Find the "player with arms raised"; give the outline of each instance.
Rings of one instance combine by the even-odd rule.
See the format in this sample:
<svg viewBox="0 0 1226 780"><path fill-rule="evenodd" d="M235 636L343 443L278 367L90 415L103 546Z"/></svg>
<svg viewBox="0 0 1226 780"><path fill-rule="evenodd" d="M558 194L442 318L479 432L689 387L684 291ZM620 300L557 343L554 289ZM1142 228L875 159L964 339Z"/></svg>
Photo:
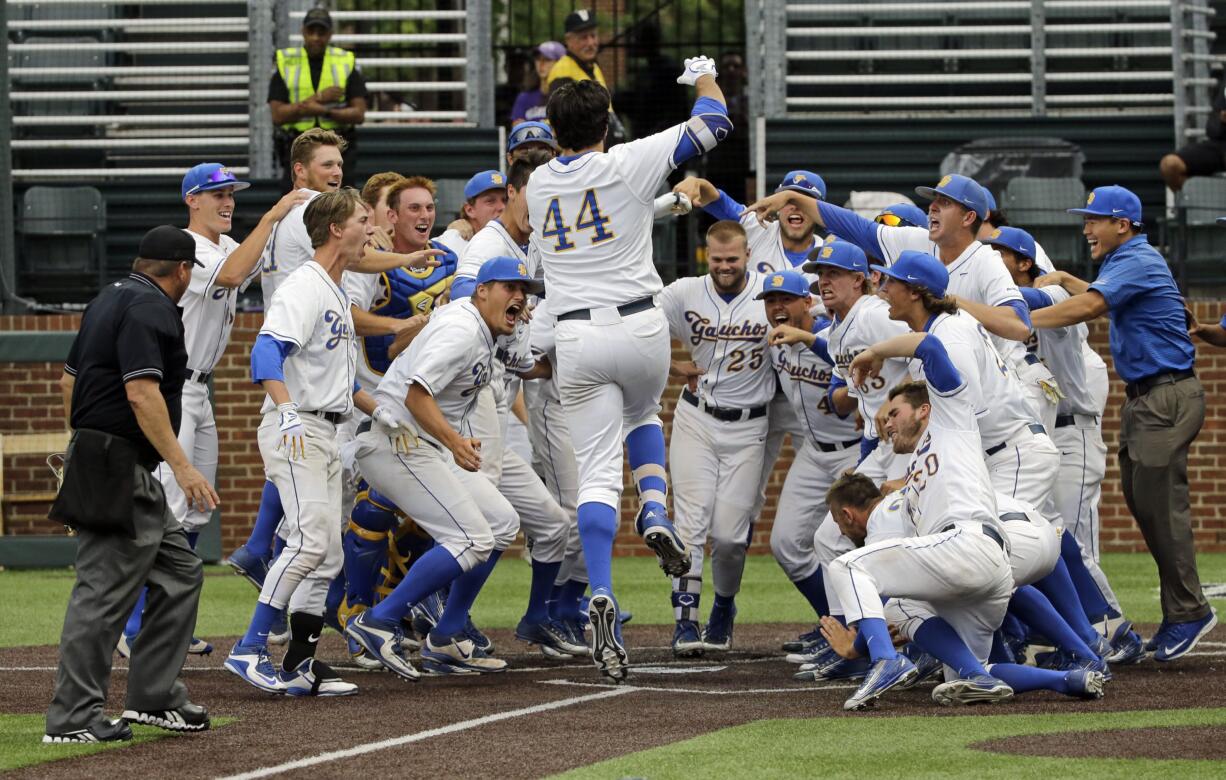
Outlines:
<svg viewBox="0 0 1226 780"><path fill-rule="evenodd" d="M563 154L532 173L528 193L529 220L543 263L550 313L557 316L556 345L561 399L569 421L579 470L578 523L592 591L588 612L593 628L592 657L602 672L617 681L625 679L627 659L611 584L611 552L617 528L621 488L622 434L642 506L636 527L670 577L687 573L691 556L666 517L665 438L658 414L672 356L666 319L653 300L664 288L652 262L651 235L655 196L668 174L685 161L714 148L732 130L712 59L690 58L678 82L696 86L698 97L688 120L662 132L604 152L610 97L606 90L593 80L563 85L552 94L546 112Z"/></svg>

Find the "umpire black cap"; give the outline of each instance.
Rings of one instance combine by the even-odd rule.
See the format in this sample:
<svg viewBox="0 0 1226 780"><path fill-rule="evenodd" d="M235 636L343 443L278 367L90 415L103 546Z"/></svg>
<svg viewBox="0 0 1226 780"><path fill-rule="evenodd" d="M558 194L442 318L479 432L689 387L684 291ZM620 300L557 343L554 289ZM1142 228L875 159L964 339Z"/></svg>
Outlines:
<svg viewBox="0 0 1226 780"><path fill-rule="evenodd" d="M168 225L161 225L147 232L141 240L138 251L138 256L143 259L169 261L190 262L203 267L203 263L196 258L196 242L184 231L176 227Z"/></svg>
<svg viewBox="0 0 1226 780"><path fill-rule="evenodd" d="M577 9L571 13L565 18L564 25L564 29L565 33L571 33L595 28L598 24L596 16L593 11L586 9Z"/></svg>

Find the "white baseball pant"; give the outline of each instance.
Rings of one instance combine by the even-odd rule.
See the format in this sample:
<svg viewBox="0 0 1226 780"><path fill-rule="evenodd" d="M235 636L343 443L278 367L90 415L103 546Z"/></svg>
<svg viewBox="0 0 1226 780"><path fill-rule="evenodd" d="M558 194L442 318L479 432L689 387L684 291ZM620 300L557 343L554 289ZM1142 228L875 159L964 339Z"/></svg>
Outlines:
<svg viewBox="0 0 1226 780"><path fill-rule="evenodd" d="M794 450L806 434L785 393L779 390L775 395L770 404L768 411L768 428L760 474L759 489L753 509L752 516L756 522L760 515L765 502L767 488L776 463L779 457L786 436L791 435Z"/></svg>
<svg viewBox="0 0 1226 780"><path fill-rule="evenodd" d="M666 318L660 309L653 308L623 317L615 308L590 309L591 320L573 319L560 320L555 328L560 396L567 416L579 474L578 505L594 501L619 509L622 488L623 436L646 424L659 425L660 398L667 379L672 352Z"/></svg>
<svg viewBox="0 0 1226 780"><path fill-rule="evenodd" d="M550 494L568 516L568 533L565 555L558 579L559 584L571 580L587 582L587 574L577 523L578 470L564 409L553 393L539 386L550 379L524 383L526 404L529 412L529 432L532 448L534 469L543 476L545 485Z"/></svg>
<svg viewBox="0 0 1226 780"><path fill-rule="evenodd" d="M770 539L771 550L776 560L791 582L795 582L811 576L823 561L816 550L818 530L824 518L829 517L826 495L832 484L847 470L855 467L859 454L859 446L822 451L807 437L796 455L786 477L779 499ZM851 548L849 540L846 548L824 561L828 563ZM831 517L830 522L837 536L842 536Z"/></svg>
<svg viewBox="0 0 1226 780"><path fill-rule="evenodd" d="M994 490L1026 502L1037 508L1043 515L1059 527L1063 527L1063 523L1056 511L1053 492L1060 466L1060 454L1046 433L1034 433L1028 429L1023 429L1008 441L1004 447L986 458L986 463Z"/></svg>
<svg viewBox="0 0 1226 780"><path fill-rule="evenodd" d="M393 501L398 507L411 509L414 522L452 555L465 572L487 559L500 543L509 544L505 537L507 528L518 528L518 518L507 500L479 473L465 471L456 465L450 453L422 439L407 453L396 453L392 441L383 425L375 424L371 430L359 435L357 457L362 473L373 488Z"/></svg>
<svg viewBox="0 0 1226 780"><path fill-rule="evenodd" d="M1023 363L1017 370L1027 397L1038 420L1049 433L1054 429L1058 406L1058 400L1049 397L1040 384L1041 380L1055 385L1056 383L1049 369L1044 364L1040 363Z"/></svg>
<svg viewBox="0 0 1226 780"><path fill-rule="evenodd" d="M677 532L691 552L691 568L686 578L702 580L704 547L709 537L711 543L712 579L716 593L722 596L735 596L739 591L753 518L753 510L760 479L768 422L766 415L752 420L720 421L679 398L674 412L669 449L669 461ZM674 578L674 590L682 591L681 578Z"/></svg>
<svg viewBox="0 0 1226 780"><path fill-rule="evenodd" d="M1014 587L1020 587L1034 583L1050 574L1055 567L1060 555L1060 531L1040 516L1027 514L1016 517L1006 514L1001 517L1001 526L1009 541L1009 561L1013 576Z"/></svg>
<svg viewBox="0 0 1226 780"><path fill-rule="evenodd" d="M854 623L866 617L885 619L882 596L925 601L952 626L980 661L985 663L991 648L992 636L1003 620L1013 588L1013 580L1007 554L993 539L967 524L937 534L878 542L842 555L831 564L828 574L845 609L848 623Z"/></svg>
<svg viewBox="0 0 1226 780"><path fill-rule="evenodd" d="M189 380L184 383L181 401L181 422L177 438L181 448L191 464L205 477L209 484L215 486L218 463L218 434L207 385ZM211 511L203 512L189 505L169 465L163 462L158 465L155 476L162 484L169 509L187 532L195 532L206 526L212 515Z"/></svg>
<svg viewBox="0 0 1226 780"><path fill-rule="evenodd" d="M1055 428L1053 439L1061 454L1061 464L1054 492L1055 504L1065 522L1065 531L1073 534L1081 549L1083 561L1107 603L1117 612L1122 612L1120 604L1099 564L1100 547L1099 543L1101 483L1105 475L1107 462L1107 448L1102 437L1100 418L1086 415L1073 415L1076 424Z"/></svg>
<svg viewBox="0 0 1226 780"><path fill-rule="evenodd" d="M284 515L279 531L286 543L285 548L269 568L259 600L279 609L288 607L289 611L322 615L329 582L341 571L343 563L340 517L341 511L341 469L336 426L313 414L300 411L300 418L305 429L305 457L290 461L288 449L282 446L279 411L273 410L264 415L257 436L267 478L273 482L281 497Z"/></svg>

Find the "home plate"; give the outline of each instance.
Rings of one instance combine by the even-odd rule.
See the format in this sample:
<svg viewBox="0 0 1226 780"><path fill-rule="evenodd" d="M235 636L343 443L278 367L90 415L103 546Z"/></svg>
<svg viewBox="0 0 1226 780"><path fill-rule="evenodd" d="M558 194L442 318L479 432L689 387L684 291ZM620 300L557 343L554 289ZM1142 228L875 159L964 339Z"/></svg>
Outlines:
<svg viewBox="0 0 1226 780"><path fill-rule="evenodd" d="M664 666L631 666L633 674L662 675L681 675L707 673L723 671L728 667L720 665L718 666L700 666L678 667L672 666L668 667Z"/></svg>

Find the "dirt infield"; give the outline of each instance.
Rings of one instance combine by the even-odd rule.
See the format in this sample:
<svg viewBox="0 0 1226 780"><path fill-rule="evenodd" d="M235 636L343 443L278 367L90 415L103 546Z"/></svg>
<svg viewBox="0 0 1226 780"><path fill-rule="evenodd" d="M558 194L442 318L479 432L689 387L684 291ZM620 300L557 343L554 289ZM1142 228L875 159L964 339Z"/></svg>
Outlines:
<svg viewBox="0 0 1226 780"><path fill-rule="evenodd" d="M628 686L607 685L588 662L551 663L512 638L509 631L490 632L513 670L495 676L428 678L413 685L385 673L347 672L361 688L360 695L338 699L292 699L261 694L222 670L221 662L232 641L216 641L218 653L207 659L190 658L185 677L193 700L205 704L214 715L235 718L235 722L214 732L171 739L15 771L5 777L164 776L172 766L176 780L242 774L336 751L350 751L347 757L324 758L308 769L315 777L338 777L395 770L395 776L431 778L480 774L503 778L537 777L759 719L843 716L841 704L853 686L842 684L798 684L790 678L794 669L777 650L780 642L811 626L739 626L736 650L728 655L678 663L667 650L671 627L629 625L626 634L635 666ZM1151 662L1118 670L1105 700L1085 703L1046 693L1025 695L991 713L1037 713L1226 706L1226 629L1217 629L1197 653L1167 667ZM1127 730L1111 740L1043 737L1043 753L1031 752L1026 737L998 740L978 746L993 751L1069 756L1131 756L1127 744L1145 741L1151 750L1164 750L1149 736L1154 730L1177 742L1179 758L1223 758L1220 733L1209 739L1191 729L1146 730L1143 741ZM54 679L55 647L0 649L0 713L40 713L46 710ZM966 712L935 707L926 687L890 695L873 712L846 717L945 716ZM321 644L321 657L342 667L343 640L331 633ZM121 711L127 670L116 667L109 712ZM1136 756L1173 757L1165 754L1136 752Z"/></svg>

